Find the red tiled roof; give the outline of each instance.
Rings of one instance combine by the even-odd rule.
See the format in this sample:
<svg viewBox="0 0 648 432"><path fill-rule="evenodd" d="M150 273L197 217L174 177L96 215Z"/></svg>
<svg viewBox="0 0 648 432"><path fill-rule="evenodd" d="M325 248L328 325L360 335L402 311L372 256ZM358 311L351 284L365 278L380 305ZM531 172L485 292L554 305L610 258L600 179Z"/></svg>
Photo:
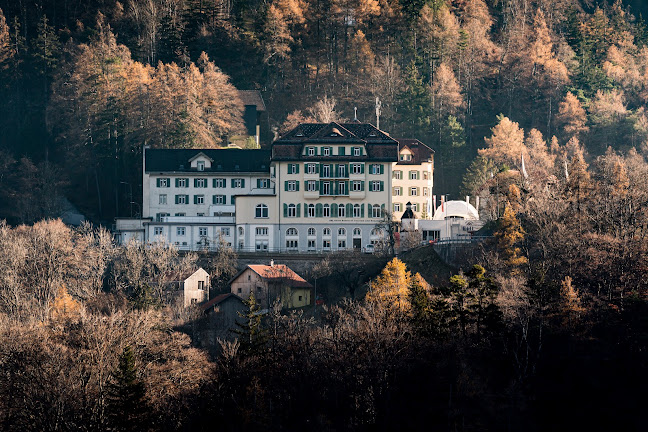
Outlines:
<svg viewBox="0 0 648 432"><path fill-rule="evenodd" d="M241 298L236 295L232 293L226 293L217 296L206 303L200 306L201 310L205 311L209 309L214 306L219 304L230 297L234 297L242 302L244 301Z"/></svg>
<svg viewBox="0 0 648 432"><path fill-rule="evenodd" d="M281 264L276 264L272 266L268 265L249 265L247 266L264 279L272 281L283 281L290 284L291 287L300 288L312 288L312 285L291 269L285 265Z"/></svg>
<svg viewBox="0 0 648 432"><path fill-rule="evenodd" d="M420 141L416 139L397 139L399 143L399 152L404 148L408 148L412 153L412 160L408 161L398 161L398 165L408 165L419 164L425 161L431 160L435 151Z"/></svg>

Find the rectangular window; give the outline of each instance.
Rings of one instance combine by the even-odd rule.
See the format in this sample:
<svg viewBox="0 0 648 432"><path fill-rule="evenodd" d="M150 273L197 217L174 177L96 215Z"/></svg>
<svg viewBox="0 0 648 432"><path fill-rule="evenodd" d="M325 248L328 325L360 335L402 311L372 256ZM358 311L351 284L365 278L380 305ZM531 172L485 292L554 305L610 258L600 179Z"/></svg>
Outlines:
<svg viewBox="0 0 648 432"><path fill-rule="evenodd" d="M186 213L182 212L180 213L175 213L175 217L185 217L186 215Z"/></svg>
<svg viewBox="0 0 648 432"><path fill-rule="evenodd" d="M163 234L163 228L161 227L155 227L154 230L154 235L158 236Z"/></svg>
<svg viewBox="0 0 648 432"><path fill-rule="evenodd" d="M316 174L317 172L317 165L315 164L307 164L307 174Z"/></svg>
<svg viewBox="0 0 648 432"><path fill-rule="evenodd" d="M256 235L259 236L267 236L268 234L268 228L266 227L257 227L256 230Z"/></svg>
<svg viewBox="0 0 648 432"><path fill-rule="evenodd" d="M345 207L343 204L340 204L338 207L338 217L345 217L346 214Z"/></svg>
<svg viewBox="0 0 648 432"><path fill-rule="evenodd" d="M204 204L204 195L195 195L194 198L194 204L195 204L199 205Z"/></svg>
<svg viewBox="0 0 648 432"><path fill-rule="evenodd" d="M410 196L418 196L418 188L416 187L410 187Z"/></svg>
<svg viewBox="0 0 648 432"><path fill-rule="evenodd" d="M200 171L204 171L205 166L205 162L203 161L197 161L197 170Z"/></svg>
<svg viewBox="0 0 648 432"><path fill-rule="evenodd" d="M373 218L377 218L381 217L381 209L379 206L375 205L371 207L372 212L372 216Z"/></svg>
<svg viewBox="0 0 648 432"><path fill-rule="evenodd" d="M308 240L307 243L307 247L309 251L314 251L316 248L316 240Z"/></svg>
<svg viewBox="0 0 648 432"><path fill-rule="evenodd" d="M159 197L159 204L162 205L166 205L167 203L167 195L165 194L160 194Z"/></svg>
<svg viewBox="0 0 648 432"><path fill-rule="evenodd" d="M207 179L205 178L195 178L194 181L194 187L197 188L206 188L207 186Z"/></svg>
<svg viewBox="0 0 648 432"><path fill-rule="evenodd" d="M323 217L330 217L330 206L327 204L326 203L323 207Z"/></svg>
<svg viewBox="0 0 648 432"><path fill-rule="evenodd" d="M409 171L409 176L410 180L418 180L419 178L419 172L417 171Z"/></svg>
<svg viewBox="0 0 648 432"><path fill-rule="evenodd" d="M424 180L428 180L430 175L430 172L428 171L423 171L423 178Z"/></svg>
<svg viewBox="0 0 648 432"><path fill-rule="evenodd" d="M361 174L362 172L362 164L352 164L351 170L352 174Z"/></svg>
<svg viewBox="0 0 648 432"><path fill-rule="evenodd" d="M420 211L419 210L419 208L418 203L413 203L412 206L412 210L416 212Z"/></svg>
<svg viewBox="0 0 648 432"><path fill-rule="evenodd" d="M347 172L346 174L347 169L346 169L347 167L344 163L343 165L339 165L338 170L338 177L345 178L343 177L347 177Z"/></svg>
<svg viewBox="0 0 648 432"><path fill-rule="evenodd" d="M398 170L397 170L393 172L393 178L398 180L402 179L402 171Z"/></svg>
<svg viewBox="0 0 648 432"><path fill-rule="evenodd" d="M323 165L322 168L322 172L321 176L324 177L331 177L331 166L329 165Z"/></svg>
<svg viewBox="0 0 648 432"><path fill-rule="evenodd" d="M379 191L381 190L380 185L381 187L380 181L372 181L371 184L371 191L375 191L373 192Z"/></svg>
<svg viewBox="0 0 648 432"><path fill-rule="evenodd" d="M298 174L299 172L299 165L297 164L288 164L287 169L287 173L290 174Z"/></svg>
<svg viewBox="0 0 648 432"><path fill-rule="evenodd" d="M345 249L346 247L346 240L344 239L339 239L338 242L338 249Z"/></svg>
<svg viewBox="0 0 648 432"><path fill-rule="evenodd" d="M315 207L313 204L309 204L307 208L307 217L315 217Z"/></svg>
<svg viewBox="0 0 648 432"><path fill-rule="evenodd" d="M224 188L226 187L226 183L225 179L221 178L216 178L214 179L213 180L213 187L216 188Z"/></svg>
<svg viewBox="0 0 648 432"><path fill-rule="evenodd" d="M316 149L313 147L309 147L307 151L308 156L315 156L316 154Z"/></svg>
<svg viewBox="0 0 648 432"><path fill-rule="evenodd" d="M230 228L228 227L221 227L221 235L224 236L230 236Z"/></svg>
<svg viewBox="0 0 648 432"><path fill-rule="evenodd" d="M180 236L185 236L186 231L185 227L177 227L177 235Z"/></svg>
<svg viewBox="0 0 648 432"><path fill-rule="evenodd" d="M286 248L290 250L294 250L298 248L298 241L296 240L286 240Z"/></svg>
<svg viewBox="0 0 648 432"><path fill-rule="evenodd" d="M157 187L161 187L165 188L170 187L170 179L168 178L158 178L157 181Z"/></svg>
<svg viewBox="0 0 648 432"><path fill-rule="evenodd" d="M372 164L371 166L370 173L375 175L382 174L382 165L378 164Z"/></svg>
<svg viewBox="0 0 648 432"><path fill-rule="evenodd" d="M286 184L286 191L296 191L298 190L297 187L298 182L296 181L287 181Z"/></svg>
<svg viewBox="0 0 648 432"><path fill-rule="evenodd" d="M346 183L344 182L339 182L338 185L338 195L345 195L347 194L346 187Z"/></svg>
<svg viewBox="0 0 648 432"><path fill-rule="evenodd" d="M395 196L401 196L402 194L402 187L393 187L393 191L392 195Z"/></svg>
<svg viewBox="0 0 648 432"><path fill-rule="evenodd" d="M176 178L176 187L179 188L184 188L188 187L189 183L189 179L185 178Z"/></svg>
<svg viewBox="0 0 648 432"><path fill-rule="evenodd" d="M330 154L330 148L328 147L323 147L322 150L322 155L325 156L329 156Z"/></svg>
<svg viewBox="0 0 648 432"><path fill-rule="evenodd" d="M244 186L244 179L232 179L231 183L231 187L234 188L243 188Z"/></svg>
<svg viewBox="0 0 648 432"><path fill-rule="evenodd" d="M423 192L423 196L428 196L428 188L426 187L424 187L422 188Z"/></svg>
<svg viewBox="0 0 648 432"><path fill-rule="evenodd" d="M358 218L361 217L361 207L358 205L354 205L353 210L353 216L354 218Z"/></svg>
<svg viewBox="0 0 648 432"><path fill-rule="evenodd" d="M203 217L206 215L203 213L197 213L197 217Z"/></svg>
<svg viewBox="0 0 648 432"><path fill-rule="evenodd" d="M359 147L355 147L353 150L353 155L356 156L361 156L361 148Z"/></svg>
<svg viewBox="0 0 648 432"><path fill-rule="evenodd" d="M288 206L287 211L287 217L296 217L296 206L293 204L292 204Z"/></svg>
<svg viewBox="0 0 648 432"><path fill-rule="evenodd" d="M422 239L425 241L434 241L439 239L440 237L440 230L424 230L422 233Z"/></svg>
<svg viewBox="0 0 648 432"><path fill-rule="evenodd" d="M363 182L361 181L353 181L352 184L352 190L355 192L362 191L363 189Z"/></svg>
<svg viewBox="0 0 648 432"><path fill-rule="evenodd" d="M307 181L306 184L306 191L316 191L317 189L317 182L315 181Z"/></svg>
<svg viewBox="0 0 648 432"><path fill-rule="evenodd" d="M175 203L178 204L188 204L188 195L176 195L175 198Z"/></svg>
<svg viewBox="0 0 648 432"><path fill-rule="evenodd" d="M226 196L224 195L213 195L213 199L212 201L214 205L222 205L226 203Z"/></svg>
<svg viewBox="0 0 648 432"><path fill-rule="evenodd" d="M257 188L262 189L266 189L270 188L270 180L268 179L257 179Z"/></svg>
<svg viewBox="0 0 648 432"><path fill-rule="evenodd" d="M400 160L403 161L411 161L412 159L412 155L410 154L401 154L400 156Z"/></svg>
<svg viewBox="0 0 648 432"><path fill-rule="evenodd" d="M207 232L207 227L199 227L199 236L202 237L206 237L208 235Z"/></svg>
<svg viewBox="0 0 648 432"><path fill-rule="evenodd" d="M327 239L323 239L322 244L323 249L330 249L331 245L331 240Z"/></svg>
<svg viewBox="0 0 648 432"><path fill-rule="evenodd" d="M324 195L330 195L331 188L330 187L330 182L326 181L322 183L322 189L321 194Z"/></svg>
<svg viewBox="0 0 648 432"><path fill-rule="evenodd" d="M399 203L394 203L393 205L395 213L396 212L400 212L401 210L401 204Z"/></svg>

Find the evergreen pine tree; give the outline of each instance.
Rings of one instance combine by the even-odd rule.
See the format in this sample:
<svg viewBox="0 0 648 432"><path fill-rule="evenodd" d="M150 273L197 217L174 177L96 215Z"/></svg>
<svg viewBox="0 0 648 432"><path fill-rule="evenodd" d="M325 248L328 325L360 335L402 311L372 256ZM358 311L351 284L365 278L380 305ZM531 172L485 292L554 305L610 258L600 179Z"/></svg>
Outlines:
<svg viewBox="0 0 648 432"><path fill-rule="evenodd" d="M107 408L108 420L112 430L117 431L138 431L143 429L146 406L145 396L146 392L144 384L138 377L134 352L130 346L126 346L120 356L118 366L112 375L112 382L108 385L107 394Z"/></svg>
<svg viewBox="0 0 648 432"><path fill-rule="evenodd" d="M239 312L239 316L243 319L243 323L237 322L237 327L234 332L239 338L241 352L247 355L255 354L261 351L267 341L267 332L263 325L262 320L264 315L261 311L260 306L252 292L249 297L244 303L249 310L245 313Z"/></svg>
<svg viewBox="0 0 648 432"><path fill-rule="evenodd" d="M406 132L412 133L429 128L430 123L430 115L432 111L431 100L428 86L424 85L422 77L414 61L412 61L407 68L404 75L403 91L399 96L400 104L399 109Z"/></svg>

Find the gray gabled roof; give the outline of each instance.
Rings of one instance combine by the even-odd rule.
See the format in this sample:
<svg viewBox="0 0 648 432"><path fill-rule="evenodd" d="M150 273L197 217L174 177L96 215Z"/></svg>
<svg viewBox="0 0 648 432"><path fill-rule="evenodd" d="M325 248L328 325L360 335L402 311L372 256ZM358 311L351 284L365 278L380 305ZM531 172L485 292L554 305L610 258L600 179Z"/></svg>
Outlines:
<svg viewBox="0 0 648 432"><path fill-rule="evenodd" d="M199 172L195 169L192 169L190 161L201 153L213 160L211 168L205 168L204 172L208 173L229 172L227 173L248 172L269 173L270 159L270 151L258 149L147 149L145 155L146 172Z"/></svg>

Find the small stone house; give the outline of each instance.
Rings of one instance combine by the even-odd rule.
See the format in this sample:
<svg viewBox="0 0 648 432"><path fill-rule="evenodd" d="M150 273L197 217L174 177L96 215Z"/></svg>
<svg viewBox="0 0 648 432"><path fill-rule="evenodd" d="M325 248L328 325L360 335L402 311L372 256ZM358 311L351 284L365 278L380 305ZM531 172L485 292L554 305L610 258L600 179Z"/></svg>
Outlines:
<svg viewBox="0 0 648 432"><path fill-rule="evenodd" d="M184 307L188 307L192 305L201 303L207 301L209 297L210 277L208 273L202 268L198 268L197 270L175 275L171 284L176 287L182 300Z"/></svg>
<svg viewBox="0 0 648 432"><path fill-rule="evenodd" d="M287 266L282 264L275 264L272 260L269 265L249 265L237 274L230 282L231 292L242 298L247 298L253 293L262 309L269 309L276 301L280 302L283 308L296 308L310 305L313 286Z"/></svg>

